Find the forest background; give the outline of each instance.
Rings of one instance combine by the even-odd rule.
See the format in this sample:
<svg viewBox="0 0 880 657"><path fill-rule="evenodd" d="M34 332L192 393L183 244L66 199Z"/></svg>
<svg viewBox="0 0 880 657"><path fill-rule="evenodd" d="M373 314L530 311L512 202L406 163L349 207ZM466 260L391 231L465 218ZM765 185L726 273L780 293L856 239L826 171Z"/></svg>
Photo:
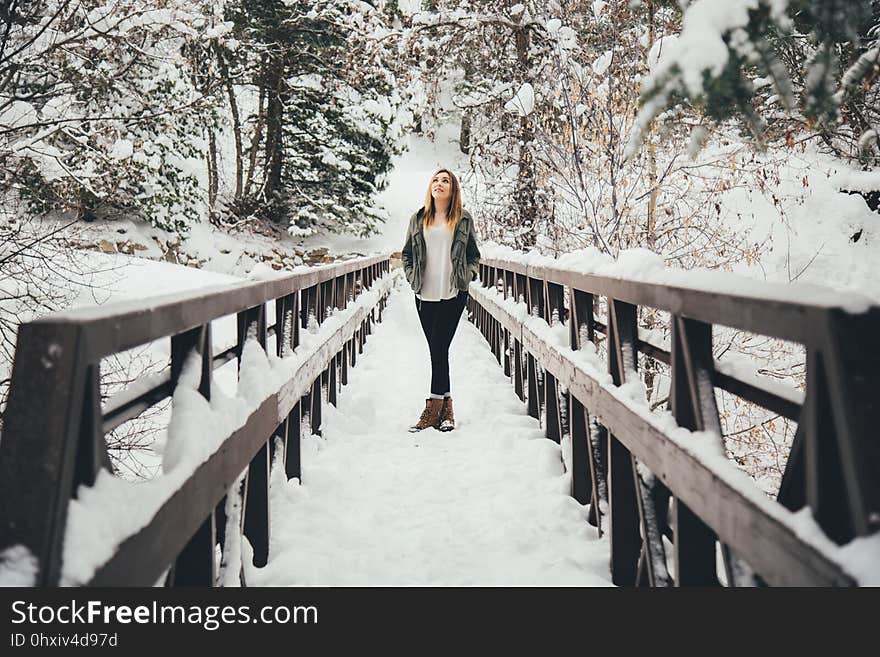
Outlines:
<svg viewBox="0 0 880 657"><path fill-rule="evenodd" d="M419 205L423 187L391 203L383 191L411 154L431 143L445 148L444 164L458 172L482 242L554 256L584 249L624 260L648 248L662 266L725 270L764 280L817 283L880 297L880 175L878 165L880 3L875 0L606 0L579 1L391 0L387 1L8 0L0 11L0 405L5 397L18 323L99 295L100 271L119 262L97 259L99 253L152 258L238 276L401 247L403 219ZM778 485L795 427L788 421L718 391L726 451L771 495ZM715 359L803 395L804 351L793 345L721 327L715 332ZM111 436L111 455L133 477L151 476L130 457L153 444L155 417ZM102 364L102 393L109 395L158 363L153 353L143 352ZM665 406L670 381L663 365L647 359L640 368L651 407ZM663 316L642 310L641 325L668 341Z"/></svg>

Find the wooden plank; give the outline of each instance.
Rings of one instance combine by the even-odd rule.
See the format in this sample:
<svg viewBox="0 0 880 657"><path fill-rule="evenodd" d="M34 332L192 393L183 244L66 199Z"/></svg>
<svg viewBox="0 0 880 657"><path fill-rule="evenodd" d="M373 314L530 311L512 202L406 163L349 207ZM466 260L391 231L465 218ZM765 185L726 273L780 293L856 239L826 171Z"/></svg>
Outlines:
<svg viewBox="0 0 880 657"><path fill-rule="evenodd" d="M88 586L152 586L183 547L187 541L253 458L277 425L278 409L278 396L267 398L249 417L243 426L232 434L216 452L197 468L193 474L159 509L148 525L123 541L114 555L96 571Z"/></svg>
<svg viewBox="0 0 880 657"><path fill-rule="evenodd" d="M254 307L313 285L318 285L344 271L356 268L362 263L383 260L388 256L375 256L268 281L251 282L233 285L221 285L143 300L134 300L56 313L35 321L41 324L80 325L84 328L82 348L84 359L90 362L174 334L205 324L215 319L236 313L246 307Z"/></svg>
<svg viewBox="0 0 880 657"><path fill-rule="evenodd" d="M65 530L68 504L71 494L85 390L84 362L79 347L81 330L78 326L30 323L19 326L8 400L4 416L3 436L0 442L0 549L22 543L38 560L40 567L35 583L40 586L56 586L60 578L62 544Z"/></svg>
<svg viewBox="0 0 880 657"><path fill-rule="evenodd" d="M528 266L507 260L487 259L489 265L503 268L537 279L543 279L640 306L652 307L688 317L698 318L710 324L718 324L817 347L825 340L821 330L823 314L829 309L847 306L869 307L871 302L867 297L850 293L844 293L817 286L760 283L730 274L719 277L717 283L700 287L696 285L688 287L584 274L551 267ZM742 291L725 293L717 286L725 282L729 290L757 290L754 294Z"/></svg>
<svg viewBox="0 0 880 657"><path fill-rule="evenodd" d="M679 426L695 431L709 432L701 439L705 441L714 440L719 453L723 453L720 425L711 374L712 364L712 334L710 325L674 315L672 321L671 380L669 407ZM719 584L716 565L716 537L713 531L680 500L673 501L675 574L677 586L715 586Z"/></svg>
<svg viewBox="0 0 880 657"><path fill-rule="evenodd" d="M360 307L346 323L338 328L298 369L287 383L256 410L242 428L232 434L218 451L199 467L193 475L160 509L149 525L124 541L116 555L99 569L92 581L92 585L126 585L141 586L152 585L168 565L201 521L218 502L282 420L296 415L293 410L310 384L362 321L367 311ZM298 477L299 450L289 444L286 456L288 475ZM289 440L299 426L298 417L296 422L291 422Z"/></svg>
<svg viewBox="0 0 880 657"><path fill-rule="evenodd" d="M608 471L609 528L611 547L611 567L612 581L619 586L634 586L637 582L637 570L642 544L639 528L640 518L633 459L630 451L611 433L608 440ZM634 306L609 299L610 324L608 350L608 369L615 385L622 385L630 375L635 373L638 364L635 340L637 311Z"/></svg>
<svg viewBox="0 0 880 657"><path fill-rule="evenodd" d="M553 373L597 418L667 486L674 496L682 500L766 581L774 585L851 585L855 582L838 564L814 546L800 540L792 514L779 505L770 510L762 494L750 495L739 490L743 482L738 477L728 480L730 475L717 473L693 457L688 450L666 434L659 419L642 415L631 407L614 389L581 370L556 347L547 344L523 325L523 341L526 349L537 355L543 366ZM477 293L479 303L485 298Z"/></svg>

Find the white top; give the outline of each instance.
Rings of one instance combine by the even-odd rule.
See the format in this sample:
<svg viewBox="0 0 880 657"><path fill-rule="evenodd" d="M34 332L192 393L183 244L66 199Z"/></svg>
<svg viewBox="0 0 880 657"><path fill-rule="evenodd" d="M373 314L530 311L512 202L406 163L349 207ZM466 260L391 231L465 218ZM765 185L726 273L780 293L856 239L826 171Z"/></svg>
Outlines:
<svg viewBox="0 0 880 657"><path fill-rule="evenodd" d="M454 231L447 226L446 222L440 223L435 223L424 228L423 233L426 245L426 261L421 290L417 297L425 301L438 301L448 299L457 295L458 291L452 284L452 270L451 250Z"/></svg>

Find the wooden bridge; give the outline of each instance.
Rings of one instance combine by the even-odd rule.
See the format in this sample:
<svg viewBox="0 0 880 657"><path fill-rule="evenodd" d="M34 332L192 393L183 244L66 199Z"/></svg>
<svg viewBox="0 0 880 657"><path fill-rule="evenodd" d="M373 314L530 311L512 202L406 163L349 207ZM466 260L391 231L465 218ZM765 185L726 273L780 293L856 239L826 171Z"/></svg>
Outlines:
<svg viewBox="0 0 880 657"><path fill-rule="evenodd" d="M610 537L610 578L617 585L860 585L859 575L847 560L845 547L857 540L876 545L880 523L880 363L880 308L857 297L782 285L741 285L737 278L723 275L701 286L673 276L662 282L578 272L558 266L532 266L516 260L488 259L481 264L481 280L471 285L468 313L531 416L540 420L547 439L571 438L571 496L590 507L589 522ZM265 566L270 558L270 465L280 444L287 478L301 478L300 433L306 419L313 434L321 431L322 403L335 405L367 339L383 316L394 276L387 256L356 260L275 279L53 315L21 326L0 447L0 550L26 550L36 564L33 585L217 585L218 558L239 535L247 537L255 567ZM194 404L184 393L187 385L205 400L212 399L212 371L235 359L252 390L239 390L235 408L205 420L206 426L224 426L217 436L178 436L179 464L146 486L143 500L132 499L115 536L100 538L87 572L65 573L64 542L72 500L106 488L96 483L111 478L105 435L170 396ZM768 499L723 453L715 389L721 389L797 422L798 427L777 500ZM713 328L716 324L804 345L806 353L806 395L786 394L718 363L713 359ZM101 406L100 360L149 342L170 339L170 362L163 372L136 383ZM639 354L668 365L671 381L668 413L658 413L632 399L625 386L638 377ZM670 344L657 344L638 324L640 306L667 313ZM234 314L238 332L234 344L215 346L211 322ZM227 517L229 494L239 499L240 517ZM567 325L568 342L559 343L559 323Z"/></svg>

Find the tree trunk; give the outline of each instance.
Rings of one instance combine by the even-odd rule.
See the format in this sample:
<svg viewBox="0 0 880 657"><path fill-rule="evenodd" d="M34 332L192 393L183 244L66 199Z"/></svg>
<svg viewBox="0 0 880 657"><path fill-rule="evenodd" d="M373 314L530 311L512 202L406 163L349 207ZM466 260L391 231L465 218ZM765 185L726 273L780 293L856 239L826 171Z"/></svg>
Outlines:
<svg viewBox="0 0 880 657"><path fill-rule="evenodd" d="M241 199L243 187L243 151L240 116L233 85L229 75L228 66L223 52L218 49L217 53L217 57L221 73L228 96L233 126L233 133L236 157L235 184L234 199L236 203Z"/></svg>
<svg viewBox="0 0 880 657"><path fill-rule="evenodd" d="M265 115L266 83L264 76L266 68L266 62L265 57L261 65L261 70L259 82L259 94L257 118L253 136L250 148L248 170L243 193L245 197L250 195L254 176L257 164L257 158L262 141L263 133L263 128L265 124Z"/></svg>
<svg viewBox="0 0 880 657"><path fill-rule="evenodd" d="M467 155L470 151L471 125L471 110L465 107L462 112L460 131L460 138L459 142L461 152ZM474 71L473 65L468 62L464 67L465 85L472 79Z"/></svg>
<svg viewBox="0 0 880 657"><path fill-rule="evenodd" d="M283 140L283 105L281 97L281 86L283 82L283 60L279 58L270 58L267 68L266 85L266 144L264 170L264 198L274 205L278 201L282 194ZM280 221L280 217L274 211L270 215L274 222Z"/></svg>
<svg viewBox="0 0 880 657"><path fill-rule="evenodd" d="M518 169L516 178L514 199L516 204L516 215L519 219L518 234L515 247L526 249L535 245L538 216L536 173L531 149L534 136L530 115L520 117L518 140L519 144ZM516 30L517 67L524 83L530 81L530 65L528 53L530 42L528 28L520 27Z"/></svg>
<svg viewBox="0 0 880 657"><path fill-rule="evenodd" d="M207 160L208 168L208 195L209 215L213 221L218 192L217 148L215 131L212 125L207 128L208 134L208 156Z"/></svg>
<svg viewBox="0 0 880 657"><path fill-rule="evenodd" d="M649 249L654 250L656 245L656 209L658 193L657 186L657 171L656 148L654 140L654 128L652 123L647 138L647 154L649 194L647 217L647 245ZM647 4L648 18L648 46L646 50L646 69L650 70L649 52L655 40L654 0L648 0Z"/></svg>

